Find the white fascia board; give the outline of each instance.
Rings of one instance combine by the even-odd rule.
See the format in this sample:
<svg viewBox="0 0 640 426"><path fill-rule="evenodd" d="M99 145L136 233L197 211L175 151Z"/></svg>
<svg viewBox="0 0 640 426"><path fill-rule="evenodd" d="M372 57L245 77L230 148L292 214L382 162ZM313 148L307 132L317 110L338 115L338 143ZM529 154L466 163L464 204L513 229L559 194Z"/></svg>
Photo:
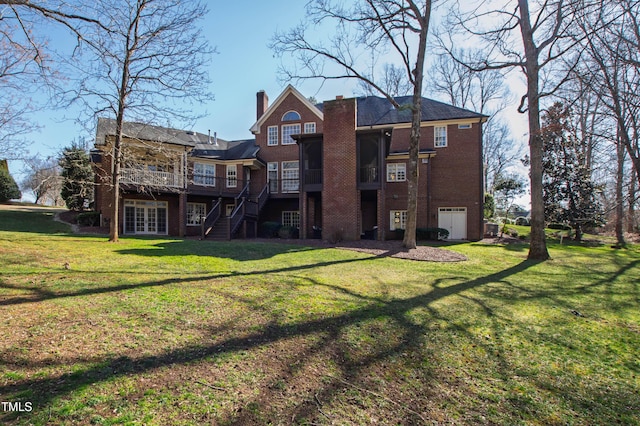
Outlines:
<svg viewBox="0 0 640 426"><path fill-rule="evenodd" d="M289 94L293 94L296 97L312 112L322 121L323 119L323 113L296 89L290 84L289 84L273 103L269 106L265 112L249 130L254 134L259 134L262 125L273 112L286 98Z"/></svg>

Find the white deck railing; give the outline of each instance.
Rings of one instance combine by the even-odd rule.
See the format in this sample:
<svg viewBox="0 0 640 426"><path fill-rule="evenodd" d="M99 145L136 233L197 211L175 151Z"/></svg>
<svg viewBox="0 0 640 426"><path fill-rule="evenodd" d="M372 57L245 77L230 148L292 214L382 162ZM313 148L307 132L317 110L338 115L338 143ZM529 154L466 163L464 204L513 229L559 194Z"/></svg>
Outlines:
<svg viewBox="0 0 640 426"><path fill-rule="evenodd" d="M149 186L183 188L184 186L184 180L182 175L169 172L152 171L136 169L130 169L126 168L121 170L121 183Z"/></svg>

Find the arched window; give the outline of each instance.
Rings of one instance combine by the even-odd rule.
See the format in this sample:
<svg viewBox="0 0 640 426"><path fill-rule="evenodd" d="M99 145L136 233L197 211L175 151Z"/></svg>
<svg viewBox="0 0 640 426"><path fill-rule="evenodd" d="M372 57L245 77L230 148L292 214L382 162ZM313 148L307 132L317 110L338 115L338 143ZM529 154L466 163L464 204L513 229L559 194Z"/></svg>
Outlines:
<svg viewBox="0 0 640 426"><path fill-rule="evenodd" d="M300 115L298 112L294 111L289 111L283 115L282 120L283 121L300 121L301 119Z"/></svg>

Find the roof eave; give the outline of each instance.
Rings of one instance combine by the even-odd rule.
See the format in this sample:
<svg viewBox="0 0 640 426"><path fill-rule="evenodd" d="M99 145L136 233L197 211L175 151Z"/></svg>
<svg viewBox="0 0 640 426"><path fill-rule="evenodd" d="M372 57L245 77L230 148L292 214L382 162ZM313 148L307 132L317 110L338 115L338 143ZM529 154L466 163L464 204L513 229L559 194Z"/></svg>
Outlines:
<svg viewBox="0 0 640 426"><path fill-rule="evenodd" d="M322 121L323 119L323 112L321 111L306 98L294 87L290 83L267 109L257 121L251 126L250 131L254 134L260 134L260 127L279 105L283 102L287 95L292 94L295 96L311 111Z"/></svg>

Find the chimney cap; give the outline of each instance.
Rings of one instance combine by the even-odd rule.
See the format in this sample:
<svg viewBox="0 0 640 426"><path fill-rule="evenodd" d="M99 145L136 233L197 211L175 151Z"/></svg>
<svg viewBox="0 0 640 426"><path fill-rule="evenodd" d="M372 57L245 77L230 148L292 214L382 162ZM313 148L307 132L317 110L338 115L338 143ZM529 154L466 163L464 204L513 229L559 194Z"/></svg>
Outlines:
<svg viewBox="0 0 640 426"><path fill-rule="evenodd" d="M336 100L343 100L344 98L344 96L342 95L337 95L336 98Z"/></svg>

